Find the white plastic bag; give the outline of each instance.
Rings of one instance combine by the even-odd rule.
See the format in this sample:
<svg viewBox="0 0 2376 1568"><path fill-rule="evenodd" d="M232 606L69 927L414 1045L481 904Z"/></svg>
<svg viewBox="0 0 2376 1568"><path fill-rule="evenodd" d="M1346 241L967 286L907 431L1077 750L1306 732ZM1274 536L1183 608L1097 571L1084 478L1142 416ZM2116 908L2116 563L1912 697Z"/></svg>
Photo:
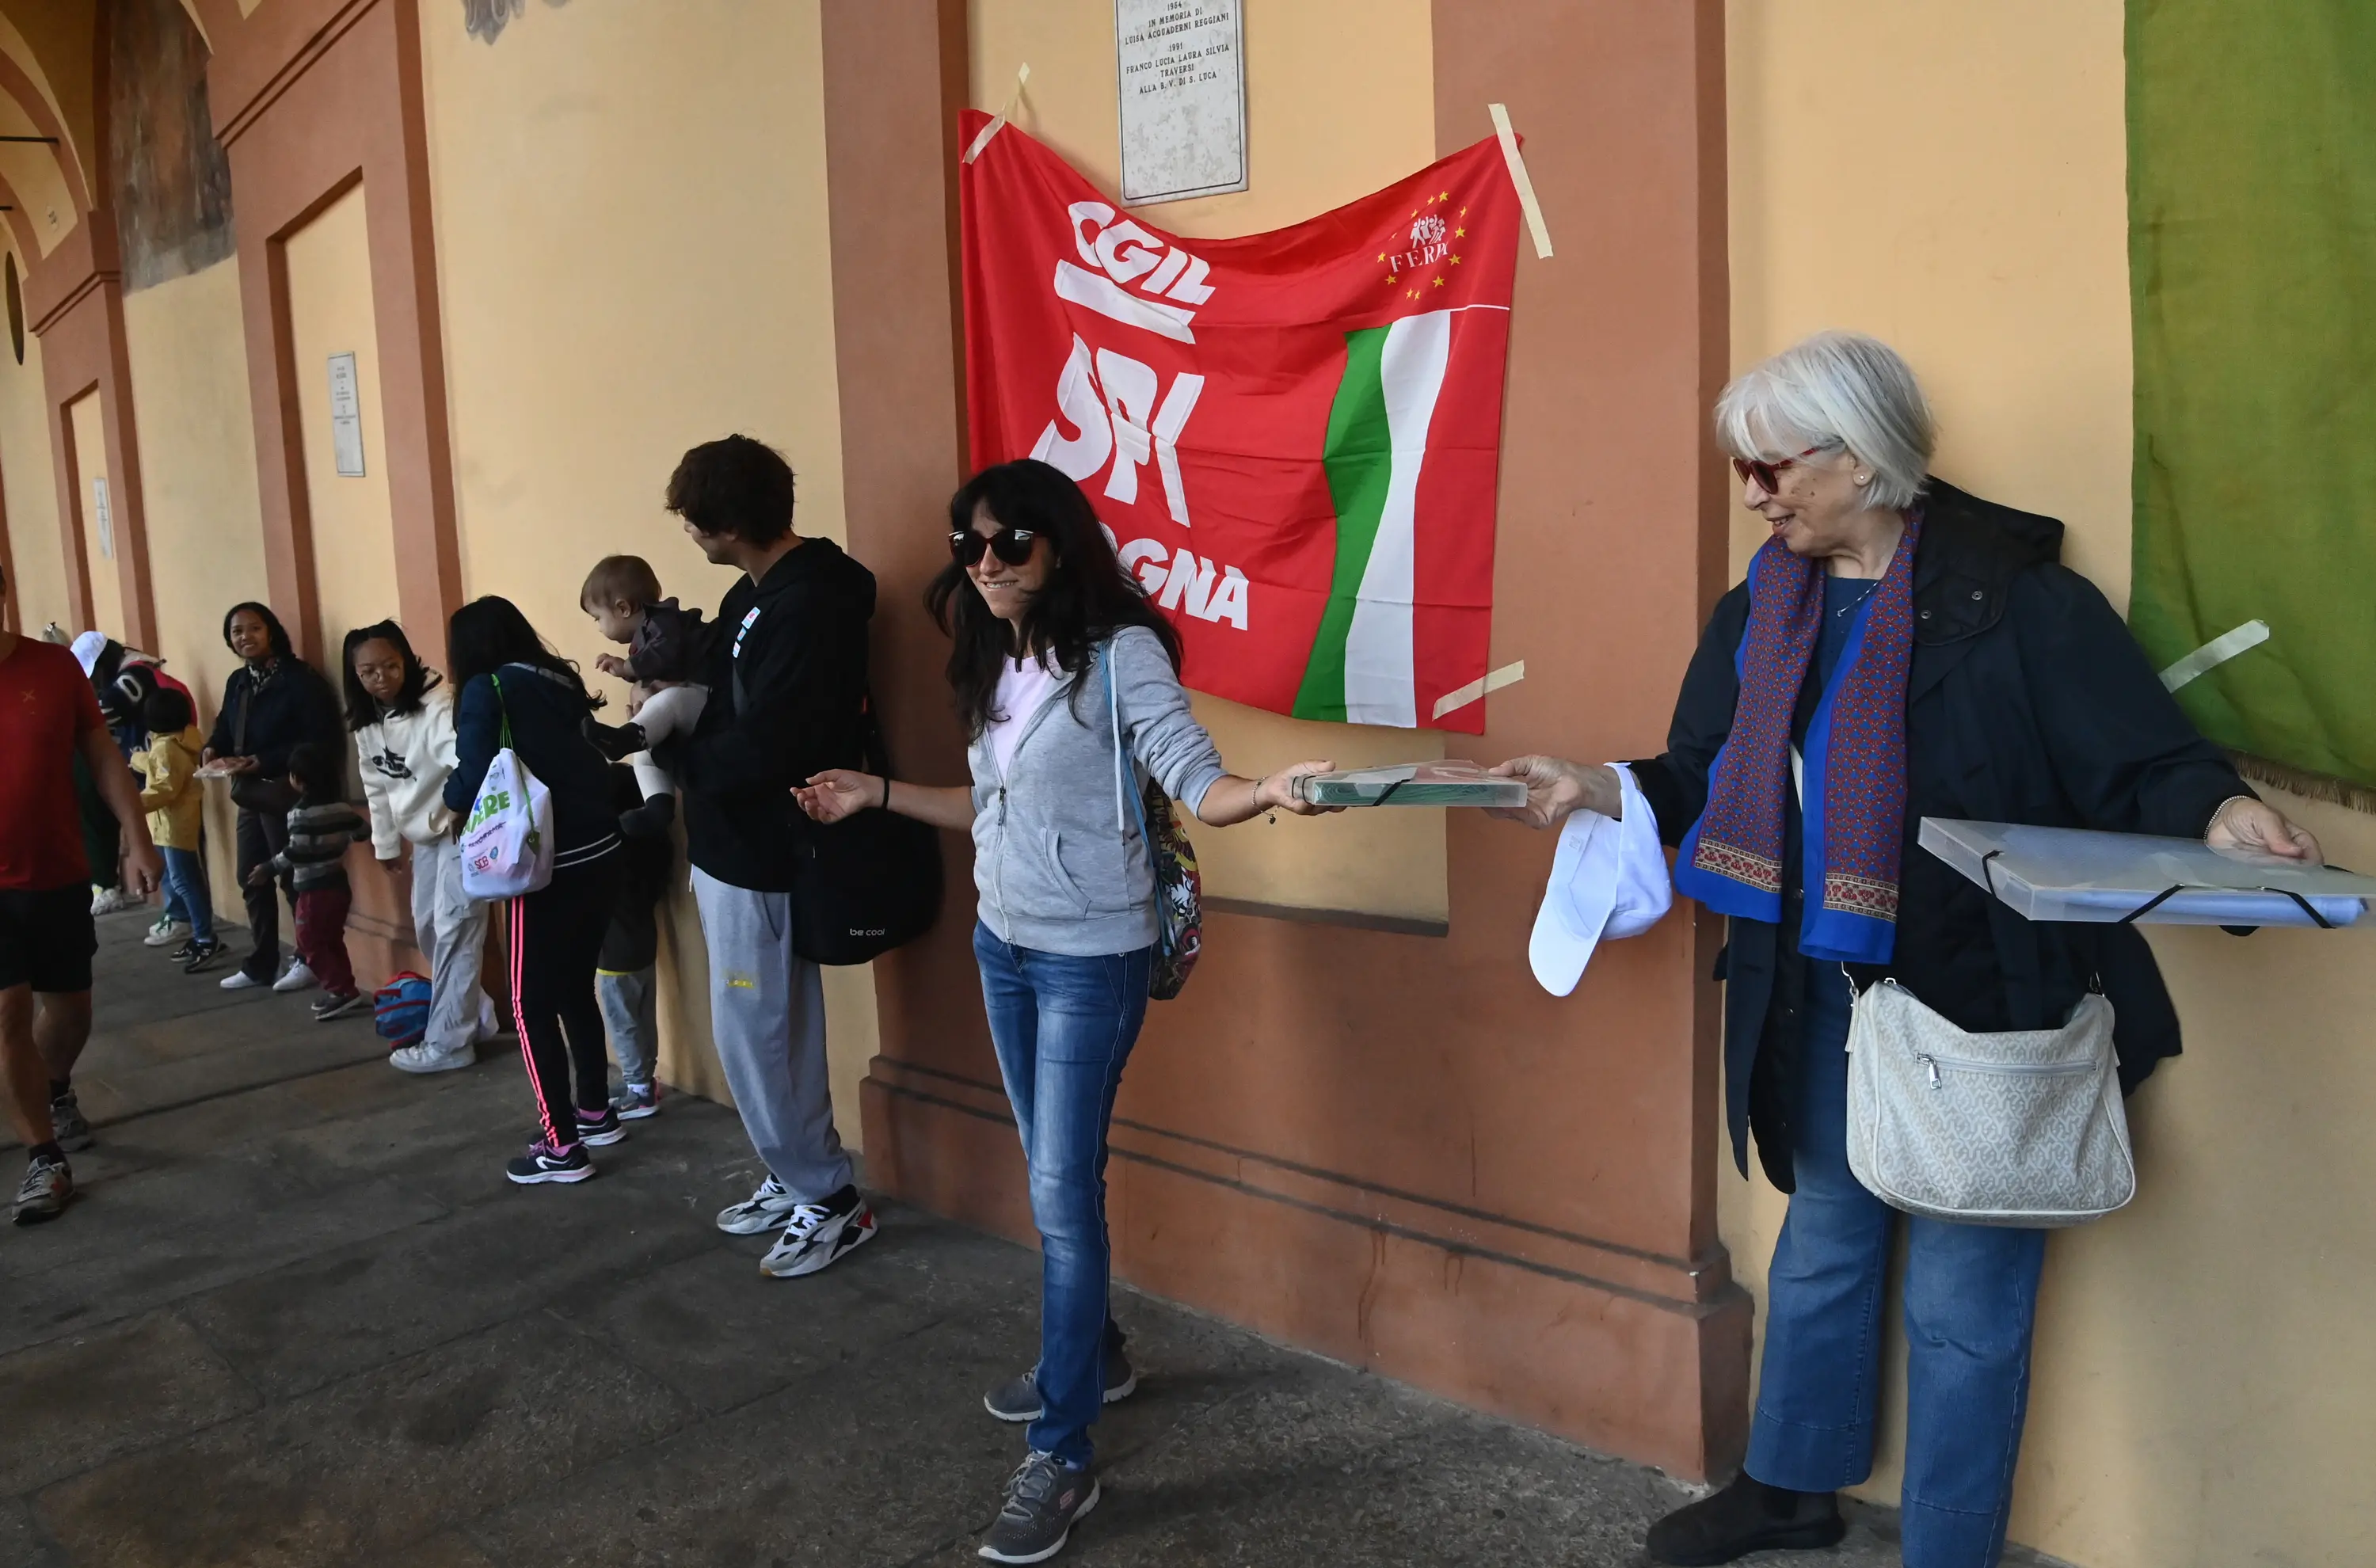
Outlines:
<svg viewBox="0 0 2376 1568"><path fill-rule="evenodd" d="M541 889L551 881L553 861L552 813L549 790L530 772L513 751L506 719L503 746L493 757L481 786L460 841L463 892L471 898L490 901L514 897Z"/></svg>

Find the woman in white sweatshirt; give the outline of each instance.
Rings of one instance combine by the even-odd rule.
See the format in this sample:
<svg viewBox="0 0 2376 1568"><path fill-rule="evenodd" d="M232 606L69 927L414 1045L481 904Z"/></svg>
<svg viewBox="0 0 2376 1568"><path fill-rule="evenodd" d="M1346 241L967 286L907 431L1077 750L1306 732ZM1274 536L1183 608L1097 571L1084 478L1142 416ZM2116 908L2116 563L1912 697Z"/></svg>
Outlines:
<svg viewBox="0 0 2376 1568"><path fill-rule="evenodd" d="M429 1073L467 1067L475 1061L474 1042L493 1033L492 1009L479 987L486 907L464 895L455 817L441 796L457 759L452 691L418 659L400 626L392 620L351 631L345 637L342 662L348 722L355 736L375 854L400 884L409 879L416 941L432 966L432 1007L422 1040L392 1052L389 1064L404 1072ZM406 843L410 844L410 872L398 860Z"/></svg>

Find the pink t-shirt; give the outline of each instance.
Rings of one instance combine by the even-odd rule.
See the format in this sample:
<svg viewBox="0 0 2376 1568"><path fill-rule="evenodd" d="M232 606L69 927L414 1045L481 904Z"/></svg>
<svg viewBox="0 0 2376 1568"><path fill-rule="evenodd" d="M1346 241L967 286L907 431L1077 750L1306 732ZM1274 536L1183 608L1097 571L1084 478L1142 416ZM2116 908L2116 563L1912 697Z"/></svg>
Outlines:
<svg viewBox="0 0 2376 1568"><path fill-rule="evenodd" d="M994 717L983 735L1001 778L1008 774L1016 747L1031 718L1062 683L1063 677L1036 658L1029 660L1008 659L995 691Z"/></svg>

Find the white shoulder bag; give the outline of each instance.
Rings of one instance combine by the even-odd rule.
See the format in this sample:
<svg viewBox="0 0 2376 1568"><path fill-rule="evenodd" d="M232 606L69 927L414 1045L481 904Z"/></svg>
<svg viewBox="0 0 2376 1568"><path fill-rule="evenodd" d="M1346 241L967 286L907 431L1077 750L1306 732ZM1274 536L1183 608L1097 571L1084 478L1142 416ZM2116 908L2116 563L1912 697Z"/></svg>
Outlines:
<svg viewBox="0 0 2376 1568"><path fill-rule="evenodd" d="M1907 1212L1960 1223L2041 1229L2075 1226L2130 1203L2137 1185L2112 1045L2113 1009L2101 994L2090 992L2061 1029L1971 1033L1957 1028L1894 980L1883 980L1857 996L1850 1026L1847 1154L1853 1175L1883 1201Z"/></svg>
<svg viewBox="0 0 2376 1568"><path fill-rule="evenodd" d="M553 865L552 809L549 791L515 753L506 709L503 718L501 746L492 760L475 799L460 841L462 887L469 898L486 901L507 899L541 890L550 883ZM490 675L500 707L503 702L499 678Z"/></svg>

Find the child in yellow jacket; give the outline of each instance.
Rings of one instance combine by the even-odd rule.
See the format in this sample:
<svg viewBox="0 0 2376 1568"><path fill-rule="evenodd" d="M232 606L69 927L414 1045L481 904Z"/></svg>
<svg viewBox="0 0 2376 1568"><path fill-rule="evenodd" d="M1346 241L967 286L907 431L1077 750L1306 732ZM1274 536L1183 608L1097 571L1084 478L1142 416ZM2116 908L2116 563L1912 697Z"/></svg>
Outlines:
<svg viewBox="0 0 2376 1568"><path fill-rule="evenodd" d="M187 697L178 691L160 687L147 697L141 713L148 732L146 747L133 755L130 765L144 783L140 802L148 811L148 828L164 861L165 911L145 939L148 945L163 946L184 935L188 939L171 956L188 974L201 971L222 949L214 933L210 894L202 860L203 787L194 777L205 742Z"/></svg>

